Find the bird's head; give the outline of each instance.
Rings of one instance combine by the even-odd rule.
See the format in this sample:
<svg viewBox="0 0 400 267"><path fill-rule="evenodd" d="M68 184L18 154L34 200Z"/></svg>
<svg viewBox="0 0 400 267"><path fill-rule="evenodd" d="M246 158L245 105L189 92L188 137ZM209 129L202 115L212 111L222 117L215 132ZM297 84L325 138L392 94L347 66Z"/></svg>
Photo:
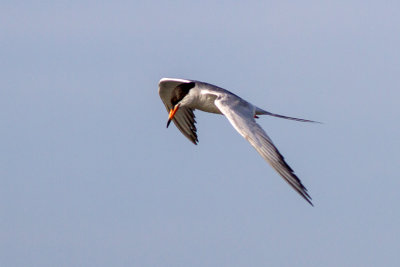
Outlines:
<svg viewBox="0 0 400 267"><path fill-rule="evenodd" d="M167 128L174 117L176 113L180 107L185 105L184 100L188 95L190 90L194 87L195 87L195 83L194 82L191 82L187 83L182 83L175 87L173 91L172 92L171 101L172 107L169 111L169 115L167 123Z"/></svg>

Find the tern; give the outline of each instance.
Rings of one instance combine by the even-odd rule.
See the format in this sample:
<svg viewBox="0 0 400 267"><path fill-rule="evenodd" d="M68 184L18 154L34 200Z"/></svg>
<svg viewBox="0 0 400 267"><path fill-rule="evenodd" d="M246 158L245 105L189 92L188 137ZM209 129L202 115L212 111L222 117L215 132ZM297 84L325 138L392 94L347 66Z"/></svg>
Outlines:
<svg viewBox="0 0 400 267"><path fill-rule="evenodd" d="M167 129L172 120L177 128L192 142L197 145L198 141L195 116L193 111L196 109L206 112L224 115L232 125L281 176L288 184L304 198L307 202L313 206L312 200L305 187L288 164L286 162L267 134L255 120L260 115L266 115L303 122L316 122L310 120L295 118L272 113L264 110L250 103L227 90L211 84L194 80L171 78L162 78L159 83L159 95L169 113L167 124Z"/></svg>

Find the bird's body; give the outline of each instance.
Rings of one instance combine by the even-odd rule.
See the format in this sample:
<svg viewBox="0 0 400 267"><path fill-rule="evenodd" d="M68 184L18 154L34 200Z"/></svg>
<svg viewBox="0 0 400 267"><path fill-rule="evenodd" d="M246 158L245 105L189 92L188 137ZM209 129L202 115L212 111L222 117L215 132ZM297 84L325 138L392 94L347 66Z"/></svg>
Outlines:
<svg viewBox="0 0 400 267"><path fill-rule="evenodd" d="M279 152L263 129L256 122L254 118L258 115L268 115L288 119L307 122L313 121L283 116L269 112L257 107L225 89L203 82L192 80L168 78L162 78L159 83L159 94L167 109L170 114L167 127L172 119L180 131L191 141L196 145L198 141L195 117L193 111L196 109L206 112L225 115L232 125L282 177L306 200L312 205L311 198L308 194L306 189Z"/></svg>

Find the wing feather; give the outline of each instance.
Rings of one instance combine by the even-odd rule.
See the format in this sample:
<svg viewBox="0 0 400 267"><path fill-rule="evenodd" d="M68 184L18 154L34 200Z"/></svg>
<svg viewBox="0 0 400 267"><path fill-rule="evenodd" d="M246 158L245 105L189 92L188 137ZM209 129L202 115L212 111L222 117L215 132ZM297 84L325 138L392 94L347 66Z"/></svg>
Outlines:
<svg viewBox="0 0 400 267"><path fill-rule="evenodd" d="M215 102L216 105L227 118L233 126L257 151L281 176L296 191L309 203L312 205L311 198L306 189L300 180L289 165L285 162L284 158L280 153L266 133L256 122L254 119L255 111L255 107L249 103L241 99L239 99L235 96L227 95L220 95Z"/></svg>
<svg viewBox="0 0 400 267"><path fill-rule="evenodd" d="M195 124L196 123L194 111L193 109L185 107L180 107L176 113L173 119L173 121L176 126L181 132L182 134L195 144L199 143L198 142L197 131ZM180 84L192 82L189 80L164 78L160 80L159 85L159 94L168 112L173 108L171 101L171 95L174 88Z"/></svg>

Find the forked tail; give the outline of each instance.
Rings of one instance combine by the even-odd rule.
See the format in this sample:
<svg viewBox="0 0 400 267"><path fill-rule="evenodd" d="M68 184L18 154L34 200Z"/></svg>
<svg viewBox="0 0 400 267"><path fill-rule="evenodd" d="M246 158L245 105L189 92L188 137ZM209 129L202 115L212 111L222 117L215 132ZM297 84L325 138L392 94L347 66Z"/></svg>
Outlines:
<svg viewBox="0 0 400 267"><path fill-rule="evenodd" d="M322 123L320 122L309 120L298 118L290 117L282 115L272 113L261 109L257 107L256 110L256 115L267 115L276 117L285 119L298 121L305 122L318 123Z"/></svg>

